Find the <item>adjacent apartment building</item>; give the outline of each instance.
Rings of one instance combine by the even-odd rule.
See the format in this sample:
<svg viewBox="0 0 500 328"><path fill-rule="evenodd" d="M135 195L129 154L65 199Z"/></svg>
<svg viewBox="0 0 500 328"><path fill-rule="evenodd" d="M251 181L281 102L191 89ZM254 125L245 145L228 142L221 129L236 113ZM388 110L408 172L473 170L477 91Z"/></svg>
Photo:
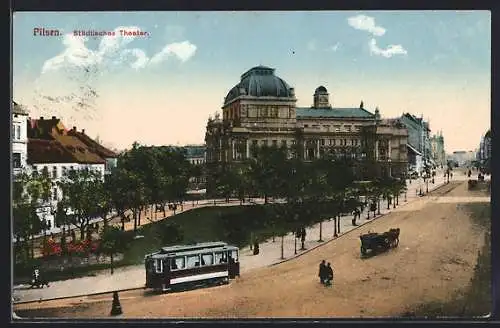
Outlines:
<svg viewBox="0 0 500 328"><path fill-rule="evenodd" d="M28 117L28 112L21 106L14 102L12 111L13 115L12 123L13 135L12 147L14 176L22 170L30 174L46 172L51 179L53 188L50 199L40 200L40 205L37 211L41 220L46 220L50 228L55 226L53 213L59 201L62 197L62 193L57 184L66 172L73 170L87 169L97 172L104 178L105 174L116 164L117 154L99 144L85 134L85 130L77 131L75 126L72 130L66 129L61 120L53 116L49 119L42 117L38 119L32 119Z"/></svg>

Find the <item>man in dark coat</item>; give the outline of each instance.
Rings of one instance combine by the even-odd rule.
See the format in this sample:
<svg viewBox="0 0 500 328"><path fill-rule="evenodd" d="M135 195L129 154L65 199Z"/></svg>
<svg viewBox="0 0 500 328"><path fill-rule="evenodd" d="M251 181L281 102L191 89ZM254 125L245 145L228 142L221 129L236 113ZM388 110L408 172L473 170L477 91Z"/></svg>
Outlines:
<svg viewBox="0 0 500 328"><path fill-rule="evenodd" d="M332 284L333 278L333 268L332 268L330 263L328 263L325 269L326 276L325 280L325 284L326 286L330 286Z"/></svg>
<svg viewBox="0 0 500 328"><path fill-rule="evenodd" d="M326 276L326 263L323 259L319 266L319 271L318 276L320 279L320 283L324 283Z"/></svg>

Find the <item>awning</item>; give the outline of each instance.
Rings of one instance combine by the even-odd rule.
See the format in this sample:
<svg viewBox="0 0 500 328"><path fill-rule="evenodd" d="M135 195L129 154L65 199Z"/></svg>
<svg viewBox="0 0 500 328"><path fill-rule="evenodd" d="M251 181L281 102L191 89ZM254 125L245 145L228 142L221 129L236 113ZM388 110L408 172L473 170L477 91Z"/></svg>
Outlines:
<svg viewBox="0 0 500 328"><path fill-rule="evenodd" d="M423 156L422 155L422 153L417 150L409 144L407 144L408 149L409 149L417 155Z"/></svg>

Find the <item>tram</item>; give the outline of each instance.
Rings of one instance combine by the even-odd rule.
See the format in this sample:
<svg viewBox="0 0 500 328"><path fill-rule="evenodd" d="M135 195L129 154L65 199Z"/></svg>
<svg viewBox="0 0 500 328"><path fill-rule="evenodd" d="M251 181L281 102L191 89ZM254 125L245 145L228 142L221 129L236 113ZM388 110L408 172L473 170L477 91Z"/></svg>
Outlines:
<svg viewBox="0 0 500 328"><path fill-rule="evenodd" d="M239 255L239 249L224 242L212 242L190 245L179 245L168 247L162 247L159 251L145 256L146 282L146 288L150 288L156 290L169 291L175 288L191 284L226 284L240 274Z"/></svg>

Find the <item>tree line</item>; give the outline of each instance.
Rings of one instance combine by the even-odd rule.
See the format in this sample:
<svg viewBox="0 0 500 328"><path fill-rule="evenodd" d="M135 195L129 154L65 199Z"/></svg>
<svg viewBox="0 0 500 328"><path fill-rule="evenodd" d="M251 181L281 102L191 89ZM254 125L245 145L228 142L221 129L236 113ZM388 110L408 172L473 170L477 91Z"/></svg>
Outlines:
<svg viewBox="0 0 500 328"><path fill-rule="evenodd" d="M381 199L389 200L387 206L391 203L395 207L399 202L399 196L406 191L406 181L388 176L375 177L368 181L359 181L359 158L354 157L350 149L341 149L324 146L322 156L311 161L304 161L302 142L297 142L289 149L284 146L269 146L251 147L252 157L242 161L218 163L212 166L208 178L209 192L212 197L224 197L228 202L231 197L236 197L243 203L255 197L263 198L266 205L273 199L273 204L264 206L265 210L244 222L227 216L223 219L229 239L240 240L245 231L255 231L251 243L257 246L259 242L268 238L267 231L273 231L272 236L281 236L282 240L287 233L292 232L304 243L305 228L320 223L320 241L322 237L322 222L331 219L335 221L335 236L340 230L340 216L352 212L357 209L361 211L368 206L368 218L371 212L380 214ZM259 235L258 231L267 232Z"/></svg>
<svg viewBox="0 0 500 328"><path fill-rule="evenodd" d="M16 239L16 253L25 258L33 258L34 236L47 228L37 215L36 210L44 200L50 200L53 187L56 183L62 192L62 198L52 210L56 223L62 230L62 241L71 224L78 228L81 240L89 239L91 234L91 220L98 217L103 218L104 228L101 237L110 236L117 237L118 233L105 233L113 214L119 217L122 231L127 220L133 220L135 231L141 224L141 213L148 209L155 213L162 211L164 215L168 203L175 212L177 205L185 201L190 178L207 174L208 183L213 187L208 197L238 198L242 204L255 197L262 197L267 205L272 198L274 205L266 207L266 214L261 221L256 220L252 229L264 226L276 231L273 235L283 236L292 230L299 236L305 227L331 218L335 219L360 207L377 205L372 211L380 210L380 198L396 198L395 206L399 196L406 188L404 180L383 177L362 183L356 180L355 161L347 152L340 153L327 148L320 158L309 162L303 161L301 143L297 143L291 150L275 146L252 147L253 157L238 163L220 163L209 170L188 163L184 149L176 147L147 147L134 143L130 150L119 155L117 165L103 180L100 174L90 170L72 170L56 181L52 181L47 170L32 175L24 173L16 177L14 187L13 211L14 235ZM234 220L225 220L228 233L235 235L245 224ZM103 244L114 245L113 240Z"/></svg>

